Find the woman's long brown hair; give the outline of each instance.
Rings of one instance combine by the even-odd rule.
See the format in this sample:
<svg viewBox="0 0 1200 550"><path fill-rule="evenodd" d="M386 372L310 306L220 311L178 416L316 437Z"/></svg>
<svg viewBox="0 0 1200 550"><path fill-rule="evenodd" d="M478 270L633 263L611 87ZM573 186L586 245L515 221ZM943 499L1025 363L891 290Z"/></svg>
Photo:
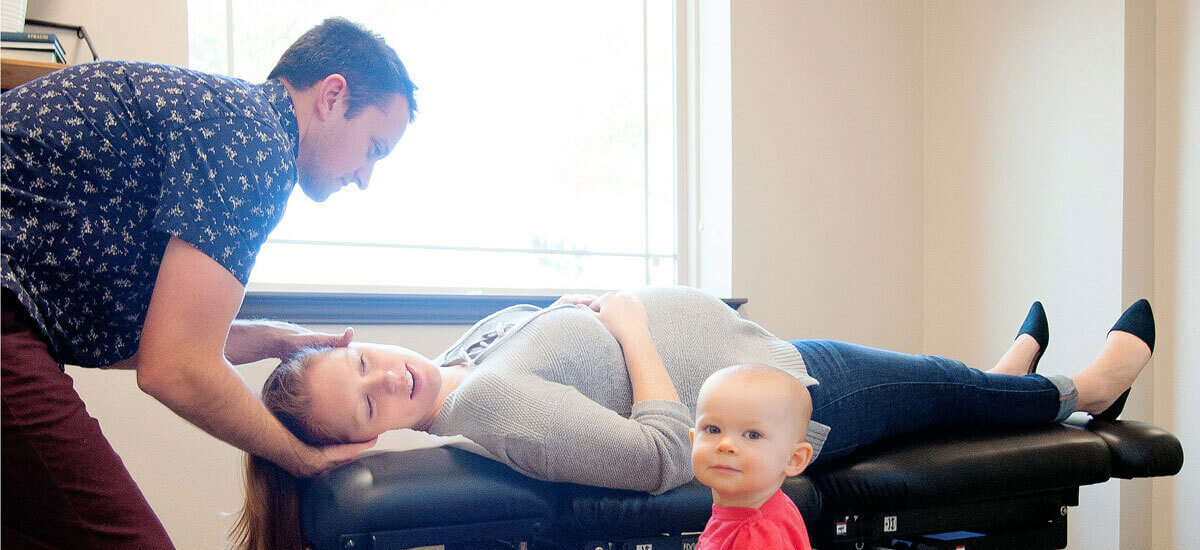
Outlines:
<svg viewBox="0 0 1200 550"><path fill-rule="evenodd" d="M300 529L299 481L283 468L266 459L247 454L245 476L245 503L231 531L234 547L241 550L302 550L306 545ZM263 404L300 440L312 445L331 443L328 438L319 433L309 421L311 402L305 371L312 360L326 349L302 349L280 364L267 378L262 391Z"/></svg>
<svg viewBox="0 0 1200 550"><path fill-rule="evenodd" d="M284 469L263 458L247 454L246 461L246 472L245 503L231 532L235 548L246 550L302 550L305 546L300 527L298 486L297 479Z"/></svg>

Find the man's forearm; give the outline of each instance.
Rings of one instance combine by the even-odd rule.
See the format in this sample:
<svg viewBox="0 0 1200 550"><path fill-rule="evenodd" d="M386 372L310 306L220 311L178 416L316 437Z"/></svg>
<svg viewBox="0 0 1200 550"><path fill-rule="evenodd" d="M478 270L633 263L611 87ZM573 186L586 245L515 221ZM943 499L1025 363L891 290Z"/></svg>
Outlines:
<svg viewBox="0 0 1200 550"><path fill-rule="evenodd" d="M231 326L225 343L225 357L231 364L246 364L278 356L282 354L275 344L279 326L288 324L269 320L235 320Z"/></svg>
<svg viewBox="0 0 1200 550"><path fill-rule="evenodd" d="M245 289L231 273L203 252L177 237L172 237L166 247L144 323L137 355L137 378L139 387L181 416L212 435L237 447L270 460L295 473L308 473L324 453L302 444L270 414L225 358L226 348L232 349L237 360L271 357L278 338L267 337L257 342L250 340L263 334L232 329ZM236 334L236 340L229 346L230 333Z"/></svg>
<svg viewBox="0 0 1200 550"><path fill-rule="evenodd" d="M233 364L246 364L270 358L284 359L297 350L307 348L340 347L348 346L353 337L353 331L349 329L340 334L331 334L317 333L291 323L271 320L234 320L225 338L224 351L226 359Z"/></svg>
<svg viewBox="0 0 1200 550"><path fill-rule="evenodd" d="M139 376L139 384L143 390L157 399L177 414L211 435L245 451L268 459L295 473L309 473L312 467L307 455L312 449L297 439L275 419L228 362L218 359L204 365L192 365L168 370L174 374L171 378L148 381Z"/></svg>

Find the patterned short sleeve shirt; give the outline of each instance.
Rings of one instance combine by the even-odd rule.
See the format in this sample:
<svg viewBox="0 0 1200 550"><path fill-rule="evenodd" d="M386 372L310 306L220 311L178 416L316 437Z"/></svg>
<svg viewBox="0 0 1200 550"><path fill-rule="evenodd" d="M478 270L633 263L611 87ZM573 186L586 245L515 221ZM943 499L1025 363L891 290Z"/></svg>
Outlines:
<svg viewBox="0 0 1200 550"><path fill-rule="evenodd" d="M108 365L131 356L137 349L143 323L166 243L174 235L209 255L245 285L262 242L279 221L295 182L299 135L291 98L277 80L259 84L158 64L108 61L72 66L4 93L0 100L0 125L3 148L0 158L0 210L3 286L14 293L40 326L59 362L89 366Z"/></svg>

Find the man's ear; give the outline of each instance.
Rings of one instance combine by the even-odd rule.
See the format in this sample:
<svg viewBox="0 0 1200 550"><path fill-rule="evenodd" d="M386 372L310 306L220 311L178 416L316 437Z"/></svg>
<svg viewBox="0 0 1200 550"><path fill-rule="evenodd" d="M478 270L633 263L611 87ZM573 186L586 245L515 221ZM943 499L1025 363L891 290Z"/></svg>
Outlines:
<svg viewBox="0 0 1200 550"><path fill-rule="evenodd" d="M789 460L785 467L784 472L788 477L798 475L807 467L813 453L813 446L806 441L802 441L797 443Z"/></svg>
<svg viewBox="0 0 1200 550"><path fill-rule="evenodd" d="M315 105L316 115L321 121L339 113L344 116L347 105L348 91L346 80L341 74L333 73L316 83Z"/></svg>

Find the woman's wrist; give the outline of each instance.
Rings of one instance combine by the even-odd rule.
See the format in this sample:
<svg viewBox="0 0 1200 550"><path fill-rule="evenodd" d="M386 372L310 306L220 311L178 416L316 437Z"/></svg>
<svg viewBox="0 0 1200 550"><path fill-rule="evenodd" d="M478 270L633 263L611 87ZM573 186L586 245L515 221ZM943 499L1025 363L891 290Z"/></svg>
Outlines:
<svg viewBox="0 0 1200 550"><path fill-rule="evenodd" d="M678 394L667 372L664 364L653 342L653 340L648 337L636 339L637 343L629 340L629 345L623 344L623 353L630 379L634 402L638 402L646 400L680 401Z"/></svg>
<svg viewBox="0 0 1200 550"><path fill-rule="evenodd" d="M653 340L648 327L641 326L637 326L626 329L614 334L614 336L623 349L635 349L648 347L653 347Z"/></svg>
<svg viewBox="0 0 1200 550"><path fill-rule="evenodd" d="M652 341L649 337L632 337L624 340L618 340L621 346L628 367L633 368L644 368L648 366L652 367L662 362Z"/></svg>

